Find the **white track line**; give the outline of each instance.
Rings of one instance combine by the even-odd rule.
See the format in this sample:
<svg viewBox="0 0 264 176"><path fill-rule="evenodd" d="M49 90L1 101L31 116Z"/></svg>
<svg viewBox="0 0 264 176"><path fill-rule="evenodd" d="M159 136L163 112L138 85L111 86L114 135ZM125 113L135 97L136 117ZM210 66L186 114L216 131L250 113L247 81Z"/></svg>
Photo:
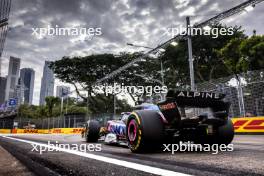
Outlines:
<svg viewBox="0 0 264 176"><path fill-rule="evenodd" d="M30 144L32 144L45 147L48 149L51 149L60 151L76 155L88 158L93 159L104 162L128 168L153 174L165 176L190 176L190 175L178 172L176 172L164 169L154 167L135 163L121 160L108 157L101 156L93 154L81 152L79 151L61 148L60 147L52 146L45 144L40 143L27 140L19 139L11 137L5 136L1 136L8 139L9 139L18 141Z"/></svg>

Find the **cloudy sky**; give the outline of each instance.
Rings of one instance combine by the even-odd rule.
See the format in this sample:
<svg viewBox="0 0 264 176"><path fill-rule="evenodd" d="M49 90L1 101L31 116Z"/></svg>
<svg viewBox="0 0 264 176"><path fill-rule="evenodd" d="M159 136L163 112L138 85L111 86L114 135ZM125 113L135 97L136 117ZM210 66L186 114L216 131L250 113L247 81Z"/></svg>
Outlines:
<svg viewBox="0 0 264 176"><path fill-rule="evenodd" d="M185 24L185 17L190 14L192 23L200 22L211 17L220 12L246 1L244 0L168 0L164 1L160 0L65 0L12 0L12 4L9 22L9 30L4 49L3 57L2 75L6 75L8 66L9 57L13 56L21 58L21 68L28 67L33 68L36 72L35 86L33 103L38 105L40 86L44 62L46 60L57 60L64 56L87 55L98 53L115 53L127 51L138 51L138 48L132 48L125 43L134 43L154 47L171 36L163 35L168 27L177 27ZM243 13L224 20L223 22L230 25L242 25L248 35L252 34L253 29L256 29L258 34L264 34L264 17L263 13L264 9L264 2L257 5L253 11ZM49 36L40 38L32 34L32 28L41 28L49 26L47 25L71 28L75 27L80 28L102 28L102 35L88 39L82 36ZM56 80L56 85L63 84Z"/></svg>

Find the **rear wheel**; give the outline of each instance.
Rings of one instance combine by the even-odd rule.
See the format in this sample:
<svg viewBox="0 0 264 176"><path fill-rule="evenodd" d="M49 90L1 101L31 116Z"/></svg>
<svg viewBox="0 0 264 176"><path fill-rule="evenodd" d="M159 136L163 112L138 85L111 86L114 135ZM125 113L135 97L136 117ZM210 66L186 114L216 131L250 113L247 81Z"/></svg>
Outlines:
<svg viewBox="0 0 264 176"><path fill-rule="evenodd" d="M99 137L100 131L100 125L98 121L92 120L88 122L88 127L86 137L86 141L89 142L97 142L100 136Z"/></svg>
<svg viewBox="0 0 264 176"><path fill-rule="evenodd" d="M227 119L226 123L224 125L217 127L215 127L214 134L210 135L202 136L200 142L203 144L225 144L227 145L231 143L234 137L234 129L233 124L231 120L232 119Z"/></svg>
<svg viewBox="0 0 264 176"><path fill-rule="evenodd" d="M147 110L138 110L140 111L136 111L132 112L128 118L127 127L126 131L129 147L132 152L148 152L154 150L152 149L156 149L162 144L163 138L164 128L162 120L160 115L157 111Z"/></svg>
<svg viewBox="0 0 264 176"><path fill-rule="evenodd" d="M220 126L217 130L215 137L215 142L219 144L225 144L227 145L231 143L234 137L234 129L233 124L231 120L231 119L228 118L226 124L222 126Z"/></svg>

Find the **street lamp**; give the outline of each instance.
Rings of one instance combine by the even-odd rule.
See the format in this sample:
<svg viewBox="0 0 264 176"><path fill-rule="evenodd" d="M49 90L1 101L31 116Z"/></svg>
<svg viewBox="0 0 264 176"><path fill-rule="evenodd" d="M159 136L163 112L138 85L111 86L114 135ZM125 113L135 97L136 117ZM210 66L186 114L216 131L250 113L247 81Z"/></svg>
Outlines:
<svg viewBox="0 0 264 176"><path fill-rule="evenodd" d="M187 40L188 44L188 49L189 65L190 78L191 84L191 91L194 91L195 89L194 73L193 59L192 50L192 45L191 36L188 32ZM190 17L188 16L187 15L186 20L187 31L189 31L190 25Z"/></svg>

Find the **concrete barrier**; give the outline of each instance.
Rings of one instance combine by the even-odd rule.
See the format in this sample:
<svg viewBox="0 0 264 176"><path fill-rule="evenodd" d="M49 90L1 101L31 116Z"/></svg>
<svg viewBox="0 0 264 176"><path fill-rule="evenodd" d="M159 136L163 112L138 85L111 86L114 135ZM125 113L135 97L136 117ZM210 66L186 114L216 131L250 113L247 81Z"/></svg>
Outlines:
<svg viewBox="0 0 264 176"><path fill-rule="evenodd" d="M11 133L11 130L9 129L0 129L0 134L7 134Z"/></svg>
<svg viewBox="0 0 264 176"><path fill-rule="evenodd" d="M17 134L15 133L19 134L23 133L40 134L81 134L82 130L82 128L54 128L52 129L15 129L9 130L9 131L4 129L0 129L1 130L0 133L12 133Z"/></svg>
<svg viewBox="0 0 264 176"><path fill-rule="evenodd" d="M246 117L244 118L233 118L232 120L234 127L236 133L264 133L264 117Z"/></svg>

